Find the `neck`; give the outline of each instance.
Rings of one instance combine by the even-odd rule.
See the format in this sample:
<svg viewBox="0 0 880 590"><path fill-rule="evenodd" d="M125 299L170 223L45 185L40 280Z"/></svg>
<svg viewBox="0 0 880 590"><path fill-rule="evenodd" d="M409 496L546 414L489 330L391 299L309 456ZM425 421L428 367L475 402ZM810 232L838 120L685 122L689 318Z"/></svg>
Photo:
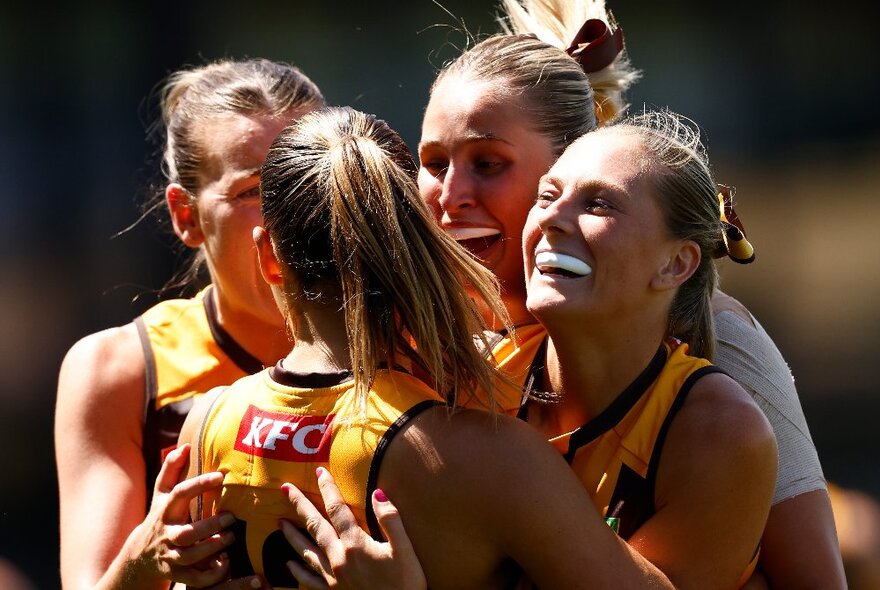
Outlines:
<svg viewBox="0 0 880 590"><path fill-rule="evenodd" d="M220 325L241 347L265 366L271 366L286 355L290 348L290 341L286 332L283 319L279 312L275 321L268 321L247 311L242 311L231 308L217 293L217 289L212 289L210 296L214 298L214 302L217 313L217 321Z"/></svg>
<svg viewBox="0 0 880 590"><path fill-rule="evenodd" d="M340 313L338 303L329 305L312 302L304 302L298 309L289 309L291 328L294 337L294 344L284 360L284 365L289 371L323 373L352 369L348 340L343 313Z"/></svg>
<svg viewBox="0 0 880 590"><path fill-rule="evenodd" d="M560 432L568 432L596 417L612 403L620 394L648 365L662 342L666 327L665 320L652 322L641 316L638 321L624 322L597 322L594 317L589 320L546 322L545 327L550 338L545 375L545 386L562 395L560 404L548 407L547 411L554 415L553 420Z"/></svg>

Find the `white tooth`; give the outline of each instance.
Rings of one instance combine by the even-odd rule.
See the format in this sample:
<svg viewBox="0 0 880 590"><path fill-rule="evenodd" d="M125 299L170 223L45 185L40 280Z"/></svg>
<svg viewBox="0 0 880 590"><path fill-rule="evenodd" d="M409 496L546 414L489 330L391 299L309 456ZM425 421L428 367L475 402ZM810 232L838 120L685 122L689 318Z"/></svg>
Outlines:
<svg viewBox="0 0 880 590"><path fill-rule="evenodd" d="M564 254L548 251L543 251L535 254L535 263L539 270L544 271L555 269L561 269L580 276L590 275L592 271L591 267L581 260L572 256Z"/></svg>
<svg viewBox="0 0 880 590"><path fill-rule="evenodd" d="M452 228L447 230L447 232L453 239L458 241L470 239L487 237L500 234L499 230L490 228L468 227L466 228Z"/></svg>

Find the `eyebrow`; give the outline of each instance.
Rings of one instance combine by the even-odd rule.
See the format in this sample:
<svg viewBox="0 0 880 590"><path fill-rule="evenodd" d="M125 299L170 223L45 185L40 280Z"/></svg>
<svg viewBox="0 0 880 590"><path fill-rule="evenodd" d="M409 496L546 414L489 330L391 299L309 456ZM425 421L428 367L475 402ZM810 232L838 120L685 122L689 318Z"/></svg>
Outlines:
<svg viewBox="0 0 880 590"><path fill-rule="evenodd" d="M488 133L469 133L463 137L462 143L472 143L482 141L497 141L513 147L515 145L504 138L494 134ZM427 140L419 143L418 148L419 150L441 144L440 140Z"/></svg>

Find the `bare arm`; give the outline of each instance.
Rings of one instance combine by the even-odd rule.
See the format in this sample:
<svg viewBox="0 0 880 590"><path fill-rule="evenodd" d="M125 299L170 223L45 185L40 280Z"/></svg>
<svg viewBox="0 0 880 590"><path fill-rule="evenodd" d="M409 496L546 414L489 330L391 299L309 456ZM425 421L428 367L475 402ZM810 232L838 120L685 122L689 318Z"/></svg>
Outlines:
<svg viewBox="0 0 880 590"><path fill-rule="evenodd" d="M632 546L667 574L677 588L706 590L735 587L757 548L769 511L776 474L776 447L772 431L762 413L744 391L725 375L715 374L703 377L695 383L688 399L673 422L662 452L657 478L655 496L657 512L629 539Z"/></svg>
<svg viewBox="0 0 880 590"><path fill-rule="evenodd" d="M606 587L673 588L665 576L617 537L593 509L587 493L558 452L525 423L500 415L496 427L485 412L461 412L450 420L443 409L423 413L390 446L379 477L379 485L394 501L432 588L485 588L507 584L515 563L541 588L597 588Z"/></svg>
<svg viewBox="0 0 880 590"><path fill-rule="evenodd" d="M131 577L119 563L112 573L108 569L131 531L144 519L146 512L145 467L141 454L144 395L144 362L139 340L132 324L88 336L73 346L64 359L59 378L55 423L55 438L61 506L61 571L64 588L133 587ZM168 584L156 579L142 581L138 588L161 588Z"/></svg>
<svg viewBox="0 0 880 590"><path fill-rule="evenodd" d="M133 325L93 334L77 343L66 355L59 379L55 432L61 506L61 547L62 581L65 588L128 589L168 588L171 578L200 586L216 583L225 573L225 565L216 561L201 563L205 558L216 553L228 543L228 536L218 534L225 524L221 518L186 525L188 499L220 484L216 476L178 483L187 463L186 453L178 451L168 456L157 479L150 511L146 512L145 464L142 455L142 423L144 399L144 363L139 339Z"/></svg>
<svg viewBox="0 0 880 590"><path fill-rule="evenodd" d="M739 301L719 291L711 299L715 316L725 311L734 314L718 318L718 349L715 362L743 386L766 414L777 436L780 461L776 495L762 540L761 569L773 588L810 588L845 589L846 585L833 517L818 458L812 442L790 371L775 343Z"/></svg>
<svg viewBox="0 0 880 590"><path fill-rule="evenodd" d="M823 489L799 495L774 505L771 509L769 519L762 538L762 552L759 565L771 588L799 590L804 589L843 589L847 587L829 496Z"/></svg>

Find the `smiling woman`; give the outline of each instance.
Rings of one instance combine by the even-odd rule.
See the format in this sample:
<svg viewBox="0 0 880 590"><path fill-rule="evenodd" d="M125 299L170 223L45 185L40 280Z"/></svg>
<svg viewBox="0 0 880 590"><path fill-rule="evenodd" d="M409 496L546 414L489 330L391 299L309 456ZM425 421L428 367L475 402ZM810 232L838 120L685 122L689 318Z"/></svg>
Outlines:
<svg viewBox="0 0 880 590"><path fill-rule="evenodd" d="M568 309L593 325L618 321L621 314L630 314L643 330L648 317L659 317L649 295L678 273L690 270L693 274L679 289L671 303L671 316L664 326L668 335L689 343L694 353L711 359L714 347L714 332L709 299L718 280L713 258L722 232L715 187L703 158L698 135L680 119L657 113L639 118L660 127L662 131L642 131L639 127L616 126L595 132L574 143L540 182L536 206L532 209L524 240L529 310L544 323L546 287L576 289L572 294L590 304L572 304ZM561 267L546 260L553 256L564 258ZM652 270L661 274L647 282L642 279ZM564 279L581 279L570 285ZM634 146L634 138L643 138Z"/></svg>
<svg viewBox="0 0 880 590"><path fill-rule="evenodd" d="M728 588L748 580L756 564L760 539L770 507L776 470L774 437L765 417L746 391L700 356L711 355L714 342L710 301L717 277L713 257L723 240L715 187L697 133L683 119L669 113L649 113L586 135L571 145L540 181L537 201L527 217L523 240L528 291L527 308L547 330L546 352L532 365L530 388L556 393L551 405L535 403L548 396L533 395L519 415L542 432L564 455L605 517L612 519L617 531L672 580L685 587ZM694 320L690 311L695 300L703 313Z"/></svg>

